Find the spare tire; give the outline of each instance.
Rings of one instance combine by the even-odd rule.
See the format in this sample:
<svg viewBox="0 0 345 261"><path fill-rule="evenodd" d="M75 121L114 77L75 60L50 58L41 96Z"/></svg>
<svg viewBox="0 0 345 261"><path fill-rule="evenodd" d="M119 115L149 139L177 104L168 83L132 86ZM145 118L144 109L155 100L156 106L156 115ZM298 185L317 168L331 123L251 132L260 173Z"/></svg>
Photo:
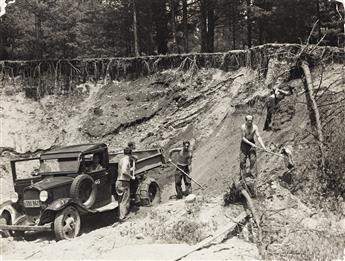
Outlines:
<svg viewBox="0 0 345 261"><path fill-rule="evenodd" d="M91 208L95 202L96 201L97 191L97 186L94 181L92 177L86 174L81 174L76 177L73 181L70 190L70 195L73 200L87 208Z"/></svg>
<svg viewBox="0 0 345 261"><path fill-rule="evenodd" d="M136 196L138 200L140 200L141 205L145 206L150 205L155 205L161 202L161 193L160 188L158 184L155 180L155 179L148 177L146 177L139 185L137 189Z"/></svg>

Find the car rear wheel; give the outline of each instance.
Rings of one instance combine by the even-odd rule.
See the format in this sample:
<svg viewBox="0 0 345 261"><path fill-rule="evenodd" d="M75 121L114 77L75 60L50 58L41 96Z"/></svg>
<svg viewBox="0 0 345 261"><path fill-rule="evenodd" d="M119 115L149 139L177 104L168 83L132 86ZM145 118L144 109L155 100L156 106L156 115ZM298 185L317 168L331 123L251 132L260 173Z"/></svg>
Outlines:
<svg viewBox="0 0 345 261"><path fill-rule="evenodd" d="M158 183L152 178L148 177L144 179L144 181L140 184L139 185L137 191L137 197L140 201L141 205L145 206L146 205L155 205L161 202L161 194L160 189Z"/></svg>
<svg viewBox="0 0 345 261"><path fill-rule="evenodd" d="M80 231L81 225L81 223L80 216L78 211L75 207L71 206L69 206L64 209L58 213L54 221L54 230L57 240L71 239L77 237Z"/></svg>

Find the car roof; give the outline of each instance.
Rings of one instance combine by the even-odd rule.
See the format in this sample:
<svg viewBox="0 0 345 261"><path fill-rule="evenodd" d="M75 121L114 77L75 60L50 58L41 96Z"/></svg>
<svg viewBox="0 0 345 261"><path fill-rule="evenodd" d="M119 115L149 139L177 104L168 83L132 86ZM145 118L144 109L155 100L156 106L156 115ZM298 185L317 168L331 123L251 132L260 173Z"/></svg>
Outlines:
<svg viewBox="0 0 345 261"><path fill-rule="evenodd" d="M97 143L93 144L83 144L66 146L58 148L53 149L47 152L41 154L41 158L44 159L50 159L54 157L59 158L77 157L81 154L91 153L92 152L106 148L107 148L107 145L103 143Z"/></svg>

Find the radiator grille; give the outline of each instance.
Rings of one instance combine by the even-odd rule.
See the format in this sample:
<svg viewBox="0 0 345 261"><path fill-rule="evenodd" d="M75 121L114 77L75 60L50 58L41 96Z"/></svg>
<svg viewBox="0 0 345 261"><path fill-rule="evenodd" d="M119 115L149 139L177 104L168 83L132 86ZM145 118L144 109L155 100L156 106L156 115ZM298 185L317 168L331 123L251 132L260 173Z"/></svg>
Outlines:
<svg viewBox="0 0 345 261"><path fill-rule="evenodd" d="M39 194L40 192L36 189L26 189L24 192L24 200L39 200Z"/></svg>

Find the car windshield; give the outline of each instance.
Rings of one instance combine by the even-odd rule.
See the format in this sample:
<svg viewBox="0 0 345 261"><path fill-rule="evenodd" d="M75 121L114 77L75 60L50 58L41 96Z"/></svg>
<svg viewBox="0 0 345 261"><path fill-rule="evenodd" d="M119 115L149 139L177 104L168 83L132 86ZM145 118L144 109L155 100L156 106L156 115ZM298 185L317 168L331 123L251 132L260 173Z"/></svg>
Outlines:
<svg viewBox="0 0 345 261"><path fill-rule="evenodd" d="M39 171L40 173L51 172L78 172L79 167L79 163L78 158L63 158L61 159L51 159L43 160L41 163Z"/></svg>

